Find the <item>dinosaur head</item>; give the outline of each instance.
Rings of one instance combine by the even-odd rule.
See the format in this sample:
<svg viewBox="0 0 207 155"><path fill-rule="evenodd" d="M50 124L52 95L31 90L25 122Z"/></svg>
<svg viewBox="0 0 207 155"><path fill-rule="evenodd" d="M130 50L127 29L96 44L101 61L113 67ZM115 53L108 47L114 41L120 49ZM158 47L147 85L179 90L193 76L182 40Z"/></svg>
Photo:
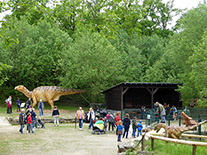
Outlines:
<svg viewBox="0 0 207 155"><path fill-rule="evenodd" d="M158 123L154 128L154 130L158 133L163 126L163 124L162 123Z"/></svg>
<svg viewBox="0 0 207 155"><path fill-rule="evenodd" d="M23 93L25 96L30 97L30 93L31 93L27 88L22 85L18 85L20 86L16 86L14 89L19 91Z"/></svg>
<svg viewBox="0 0 207 155"><path fill-rule="evenodd" d="M19 85L14 88L14 89L19 91L23 91L25 87L23 85Z"/></svg>

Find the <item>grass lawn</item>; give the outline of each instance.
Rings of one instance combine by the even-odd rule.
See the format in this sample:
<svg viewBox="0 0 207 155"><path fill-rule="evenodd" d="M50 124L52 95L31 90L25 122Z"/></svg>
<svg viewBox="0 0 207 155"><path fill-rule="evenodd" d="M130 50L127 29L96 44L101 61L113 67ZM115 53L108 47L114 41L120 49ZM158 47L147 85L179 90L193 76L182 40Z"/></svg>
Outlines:
<svg viewBox="0 0 207 155"><path fill-rule="evenodd" d="M166 143L166 142L159 140L154 140L154 150L151 149L151 141L149 140L150 141L146 141L146 145L148 145L146 151L150 151L154 152L155 155L191 155L193 150L193 146L184 145L180 144L175 144L171 142ZM207 153L207 148L205 147L197 146L196 153L198 155L206 155ZM207 142L206 140L205 142Z"/></svg>

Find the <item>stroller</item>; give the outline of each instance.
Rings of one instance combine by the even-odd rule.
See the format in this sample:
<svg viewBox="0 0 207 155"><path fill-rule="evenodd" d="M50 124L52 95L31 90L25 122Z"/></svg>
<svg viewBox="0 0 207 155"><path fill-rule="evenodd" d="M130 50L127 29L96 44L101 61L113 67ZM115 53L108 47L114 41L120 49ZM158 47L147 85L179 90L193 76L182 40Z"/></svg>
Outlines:
<svg viewBox="0 0 207 155"><path fill-rule="evenodd" d="M104 125L104 121L100 120L99 120L97 121L96 121L95 125L94 123L92 134L95 134L96 133L100 135L101 133L105 133L106 135L106 126Z"/></svg>
<svg viewBox="0 0 207 155"><path fill-rule="evenodd" d="M44 128L45 128L44 124L46 123L42 122L40 118L39 117L35 123L35 127L37 128L41 128L39 127Z"/></svg>

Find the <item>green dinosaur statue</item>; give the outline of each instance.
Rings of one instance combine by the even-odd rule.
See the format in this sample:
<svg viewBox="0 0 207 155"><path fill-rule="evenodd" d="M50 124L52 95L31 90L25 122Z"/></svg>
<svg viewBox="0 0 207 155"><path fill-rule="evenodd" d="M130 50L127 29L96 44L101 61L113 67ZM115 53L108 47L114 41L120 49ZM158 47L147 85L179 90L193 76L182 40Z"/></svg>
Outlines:
<svg viewBox="0 0 207 155"><path fill-rule="evenodd" d="M60 87L54 86L41 86L36 88L32 91L30 91L25 87L22 85L18 85L20 86L16 86L14 89L19 91L23 93L23 94L29 98L32 98L33 102L32 108L33 106L34 108L36 104L42 99L43 102L48 102L50 105L53 110L54 108L54 101L58 101L60 97L60 96L65 95L69 95L83 92L87 92L83 90L81 90L65 89Z"/></svg>
<svg viewBox="0 0 207 155"><path fill-rule="evenodd" d="M161 128L164 128L165 130L165 137L177 139L181 139L182 132L183 133L187 131L195 129L199 126L207 122L207 120L206 120L204 121L203 121L199 123L196 125L186 127L178 126L166 126L166 125L162 123L158 123L155 127L154 130L157 132L159 132Z"/></svg>

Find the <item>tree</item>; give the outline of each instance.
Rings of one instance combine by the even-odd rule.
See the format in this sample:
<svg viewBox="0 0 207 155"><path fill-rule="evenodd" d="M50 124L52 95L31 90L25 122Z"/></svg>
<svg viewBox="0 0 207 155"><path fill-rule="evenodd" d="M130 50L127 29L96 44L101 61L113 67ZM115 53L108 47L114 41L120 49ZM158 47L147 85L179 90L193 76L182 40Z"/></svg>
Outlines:
<svg viewBox="0 0 207 155"><path fill-rule="evenodd" d="M6 72L12 68L13 67L6 64L4 64L0 62L0 87L6 80L7 82L8 78L5 73Z"/></svg>
<svg viewBox="0 0 207 155"><path fill-rule="evenodd" d="M195 94L193 97L200 99L201 102L199 103L203 103L205 106L207 103L206 99L207 95L207 80L206 82L207 76L207 38L207 32L205 32L201 43L196 47L194 49L195 52L193 54L189 59L189 64L191 64L191 67L192 69L189 75L189 81L191 81L191 83L187 83L186 82L185 87L194 87L194 92L196 93L196 97ZM183 90L187 90L189 89L185 89Z"/></svg>
<svg viewBox="0 0 207 155"><path fill-rule="evenodd" d="M195 53L194 47L199 45L202 41L202 37L207 27L206 19L207 8L205 4L199 4L198 7L187 11L179 21L178 29L177 33L174 34L170 39L168 44L166 44L165 53L160 60L158 60L152 68L148 71L148 78L154 81L161 81L179 83L183 83L183 86L178 89L181 94L185 104L189 103L188 101L193 98L199 98L198 93L196 87L191 79L191 65L188 61L191 56ZM160 76L155 76L158 75Z"/></svg>
<svg viewBox="0 0 207 155"><path fill-rule="evenodd" d="M38 21L42 19L44 19L45 15L50 9L49 7L46 7L48 0L37 0L39 1L33 0L11 0L7 2L7 4L8 8L6 9L11 9L12 15L11 14L12 19L14 17L18 19L19 21L21 18L21 17L25 16L30 24L37 24Z"/></svg>
<svg viewBox="0 0 207 155"><path fill-rule="evenodd" d="M59 73L58 66L58 60L60 55L63 50L67 50L68 46L70 45L70 41L69 36L65 33L58 29L58 25L53 25L53 27L45 21L40 22L36 25L32 25L28 24L26 19L22 18L21 20L16 22L15 25L22 33L18 36L19 40L19 44L11 44L13 45L5 50L1 45L0 58L2 62L13 66L13 70L9 75L9 81L7 82L7 86L14 86L19 84L23 84L30 89L34 88L41 85L56 85L60 82L56 79ZM4 35L12 35L14 30L7 28Z"/></svg>
<svg viewBox="0 0 207 155"><path fill-rule="evenodd" d="M95 32L93 33L90 31L82 30L84 31L78 31L75 35L75 39L72 45L68 50L64 52L59 62L61 67L62 73L60 77L61 85L68 87L78 89L76 88L83 89L89 89L91 93L91 101L96 102L100 101L101 92L107 88L112 86L117 83L119 72L122 68L122 65L120 59L120 54L116 50L105 37L101 37L99 33Z"/></svg>
<svg viewBox="0 0 207 155"><path fill-rule="evenodd" d="M173 31L168 28L168 26L172 20L172 17L177 15L178 14L184 10L174 8L174 0L169 0L166 4L161 1L163 0L143 0L142 7L142 18L140 22L140 23L142 26L142 34L147 36L149 35L156 34L159 36L164 37L168 37L173 34Z"/></svg>

